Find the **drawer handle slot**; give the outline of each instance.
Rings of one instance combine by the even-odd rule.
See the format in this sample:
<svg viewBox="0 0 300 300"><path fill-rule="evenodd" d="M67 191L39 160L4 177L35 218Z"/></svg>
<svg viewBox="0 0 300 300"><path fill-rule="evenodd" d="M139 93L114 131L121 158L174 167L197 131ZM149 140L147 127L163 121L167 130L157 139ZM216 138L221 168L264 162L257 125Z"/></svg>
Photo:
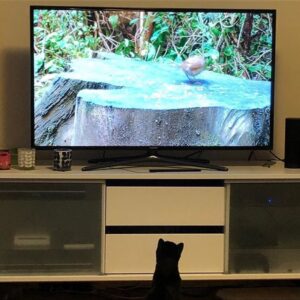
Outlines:
<svg viewBox="0 0 300 300"><path fill-rule="evenodd" d="M164 234L169 233L190 234L188 233L199 234L224 234L224 226L106 226L106 234L149 234L160 233Z"/></svg>

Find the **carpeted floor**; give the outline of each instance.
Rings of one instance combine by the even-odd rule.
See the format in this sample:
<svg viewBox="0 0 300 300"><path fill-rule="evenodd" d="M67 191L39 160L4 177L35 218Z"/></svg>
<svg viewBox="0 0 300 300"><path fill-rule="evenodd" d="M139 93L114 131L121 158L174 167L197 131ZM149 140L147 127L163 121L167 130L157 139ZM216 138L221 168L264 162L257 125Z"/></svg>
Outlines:
<svg viewBox="0 0 300 300"><path fill-rule="evenodd" d="M0 300L12 300L16 299L29 300L95 300L142 300L147 293L150 287L148 283L52 283L39 283L6 284L2 283L0 286ZM300 300L300 281L275 281L271 282L232 282L228 283L220 282L195 282L183 283L181 300L281 300Z"/></svg>

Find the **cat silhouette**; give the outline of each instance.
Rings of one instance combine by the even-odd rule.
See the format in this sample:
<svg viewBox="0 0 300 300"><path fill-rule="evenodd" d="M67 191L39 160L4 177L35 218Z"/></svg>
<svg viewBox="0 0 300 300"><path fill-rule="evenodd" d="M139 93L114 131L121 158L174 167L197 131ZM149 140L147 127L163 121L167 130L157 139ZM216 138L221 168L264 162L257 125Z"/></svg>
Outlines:
<svg viewBox="0 0 300 300"><path fill-rule="evenodd" d="M178 267L179 260L183 249L184 245L183 243L176 244L170 241L164 241L163 239L159 239L156 252L156 265L152 281L152 286L148 294L145 299L148 300L180 300L180 293L181 279Z"/></svg>

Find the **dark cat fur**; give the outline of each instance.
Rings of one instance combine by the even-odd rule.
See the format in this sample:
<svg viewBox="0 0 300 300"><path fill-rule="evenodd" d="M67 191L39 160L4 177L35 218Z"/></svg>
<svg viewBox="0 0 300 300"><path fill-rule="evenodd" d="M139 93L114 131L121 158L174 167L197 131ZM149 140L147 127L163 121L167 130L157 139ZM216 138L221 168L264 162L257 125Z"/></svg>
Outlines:
<svg viewBox="0 0 300 300"><path fill-rule="evenodd" d="M146 297L146 300L180 300L180 290L181 280L178 268L178 264L183 248L184 244L182 243L176 244L172 242L159 239L157 248L156 253L156 264L155 271L153 277L152 283L152 287L149 293Z"/></svg>

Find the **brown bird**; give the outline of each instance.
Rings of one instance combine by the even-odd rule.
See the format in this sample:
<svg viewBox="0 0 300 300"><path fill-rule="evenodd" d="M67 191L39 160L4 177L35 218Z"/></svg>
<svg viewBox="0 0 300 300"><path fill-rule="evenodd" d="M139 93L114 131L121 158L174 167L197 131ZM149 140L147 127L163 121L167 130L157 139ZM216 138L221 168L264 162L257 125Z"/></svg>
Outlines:
<svg viewBox="0 0 300 300"><path fill-rule="evenodd" d="M204 57L199 55L195 55L188 58L186 60L182 62L181 67L182 69L185 73L189 80L193 81L197 75L201 73L205 68L205 61Z"/></svg>

